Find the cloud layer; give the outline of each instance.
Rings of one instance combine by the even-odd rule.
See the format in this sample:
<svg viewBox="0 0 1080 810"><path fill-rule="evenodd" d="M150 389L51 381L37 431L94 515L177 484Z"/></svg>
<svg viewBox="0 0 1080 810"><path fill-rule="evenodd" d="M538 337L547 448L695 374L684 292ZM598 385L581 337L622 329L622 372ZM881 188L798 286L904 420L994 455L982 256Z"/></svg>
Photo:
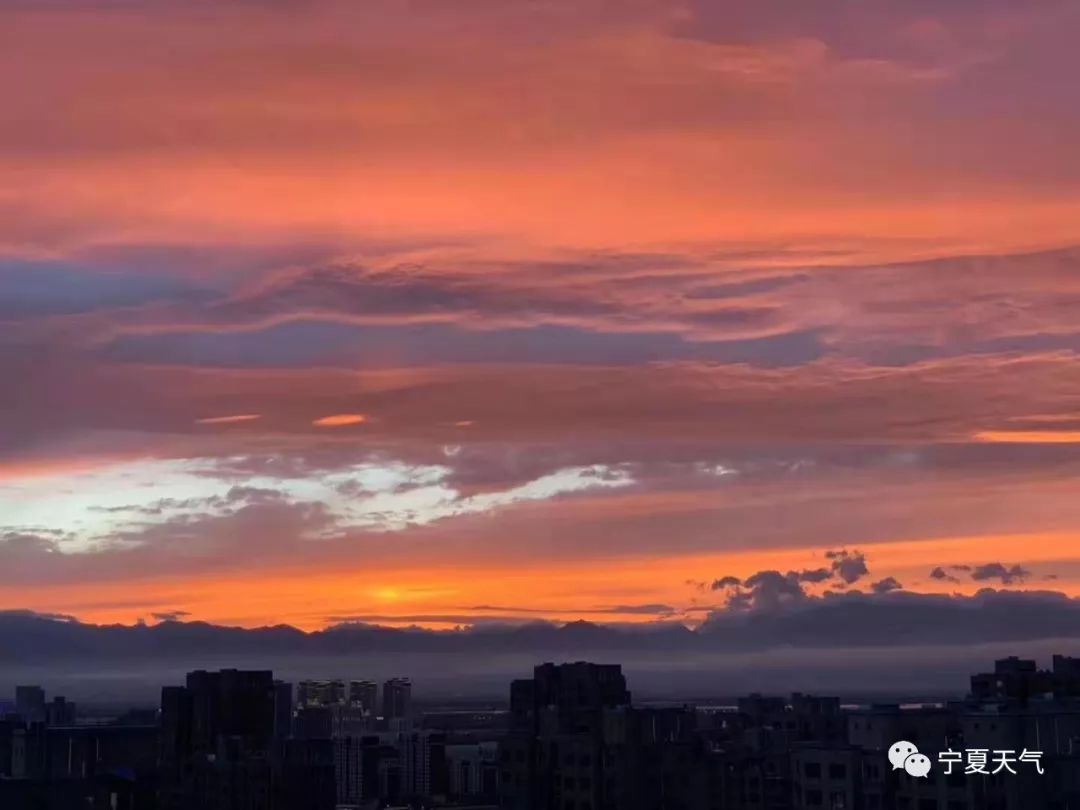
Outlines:
<svg viewBox="0 0 1080 810"><path fill-rule="evenodd" d="M1050 577L1064 594L1080 595L1078 476L1080 472L1080 168L1071 3L780 2L757 4L659 0L526 4L353 2L176 4L0 1L0 177L0 606L122 622L183 617L252 626L283 621L314 630L342 617L439 627L527 618L699 623L851 597L891 606L927 593L970 600L986 584L1033 592Z"/></svg>

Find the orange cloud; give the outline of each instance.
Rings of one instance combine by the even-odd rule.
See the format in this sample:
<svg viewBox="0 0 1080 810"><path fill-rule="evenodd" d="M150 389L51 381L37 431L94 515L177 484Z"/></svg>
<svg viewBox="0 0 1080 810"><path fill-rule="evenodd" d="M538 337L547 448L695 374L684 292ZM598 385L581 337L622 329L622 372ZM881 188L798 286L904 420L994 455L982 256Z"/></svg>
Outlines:
<svg viewBox="0 0 1080 810"><path fill-rule="evenodd" d="M981 431L975 434L975 439L982 442L1021 444L1069 444L1080 443L1080 430L1075 431L1005 430L993 430L991 431Z"/></svg>
<svg viewBox="0 0 1080 810"><path fill-rule="evenodd" d="M227 424L248 422L257 420L261 418L261 414L237 414L233 415L201 418L195 421L200 424Z"/></svg>
<svg viewBox="0 0 1080 810"><path fill-rule="evenodd" d="M339 427L363 424L369 420L364 414L346 413L322 417L313 421L312 424L317 427Z"/></svg>
<svg viewBox="0 0 1080 810"><path fill-rule="evenodd" d="M867 32L864 58L850 58L811 31L793 37L780 9L740 28L738 14L719 32L706 19L677 15L668 3L600 5L570 15L562 5L423 4L423 10L404 15L399 4L315 2L300 13L237 3L187 15L172 8L33 13L25 7L3 13L20 37L0 54L0 73L35 77L5 100L6 199L12 200L8 228L14 244L86 244L123 238L160 242L332 238L360 245L374 232L391 239L483 235L519 248L574 245L590 248L777 239L789 244L858 236L885 241L892 256L1060 243L1075 238L1080 202L1073 187L1076 120L1067 113L1026 116L951 114L950 83L993 62L997 42L942 45L930 57L896 53L888 22ZM1015 44L1016 59L1041 47L1027 41ZM153 47L165 37L173 44L166 58Z"/></svg>

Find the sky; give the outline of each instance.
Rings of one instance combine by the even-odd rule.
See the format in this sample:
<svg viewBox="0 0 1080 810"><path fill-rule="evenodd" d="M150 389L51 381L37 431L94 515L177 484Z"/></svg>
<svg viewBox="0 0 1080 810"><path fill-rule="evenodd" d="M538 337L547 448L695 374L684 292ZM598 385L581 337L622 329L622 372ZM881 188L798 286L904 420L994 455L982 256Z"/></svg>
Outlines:
<svg viewBox="0 0 1080 810"><path fill-rule="evenodd" d="M0 0L0 606L107 624L185 619L248 627L286 623L309 631L348 621L435 628L540 620L686 624L842 597L972 599L985 588L1080 595L1080 87L1080 5L1062 0L772 0L461 0L222 0Z"/></svg>

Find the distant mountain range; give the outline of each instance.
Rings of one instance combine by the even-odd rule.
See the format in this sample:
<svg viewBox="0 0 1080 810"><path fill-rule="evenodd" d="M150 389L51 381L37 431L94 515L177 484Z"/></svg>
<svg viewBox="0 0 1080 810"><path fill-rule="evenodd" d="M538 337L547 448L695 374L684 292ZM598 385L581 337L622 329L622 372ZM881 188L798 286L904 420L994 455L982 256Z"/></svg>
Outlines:
<svg viewBox="0 0 1080 810"><path fill-rule="evenodd" d="M612 625L578 621L567 623L483 624L452 630L390 627L366 623L343 623L310 633L285 625L248 629L215 625L197 621L165 621L150 625L97 625L26 611L0 612L0 649L13 652L8 661L26 665L64 661L155 661L223 655L250 656L327 656L366 653L409 653L471 655L490 653L630 653L665 652L680 653L751 652L782 648L817 649L960 645L1080 638L1080 601L1055 592L988 590L971 597L907 593L873 594L854 593L812 598L768 609L718 612L693 630L675 621Z"/></svg>
<svg viewBox="0 0 1080 810"><path fill-rule="evenodd" d="M287 625L247 629L190 621L165 621L150 625L97 625L26 611L0 612L0 699L19 683L41 683L52 693L91 703L156 704L162 684L181 683L186 671L197 668L268 668L284 679L411 676L424 698L505 699L510 679L527 675L541 661L589 660L623 664L635 695L666 699L801 690L856 696L922 699L927 695L963 695L969 673L988 670L995 658L1016 654L1039 658L1045 665L1051 653L1080 654L1080 601L1057 593L985 590L974 596L849 593L716 613L694 630L672 621L620 626L577 621L568 623L482 624L454 630L401 629L364 623L345 623L308 633Z"/></svg>

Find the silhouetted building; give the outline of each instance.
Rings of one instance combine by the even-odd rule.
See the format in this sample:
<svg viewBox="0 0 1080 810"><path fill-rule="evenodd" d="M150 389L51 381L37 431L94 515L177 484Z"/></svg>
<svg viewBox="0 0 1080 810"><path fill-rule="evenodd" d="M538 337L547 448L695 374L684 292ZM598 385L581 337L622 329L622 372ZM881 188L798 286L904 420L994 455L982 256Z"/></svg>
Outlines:
<svg viewBox="0 0 1080 810"><path fill-rule="evenodd" d="M67 701L63 696L58 696L45 705L46 721L47 725L52 726L65 726L74 725L76 717L76 708L74 703Z"/></svg>
<svg viewBox="0 0 1080 810"><path fill-rule="evenodd" d="M345 681L340 680L306 680L299 682L297 690L297 703L299 707L310 706L328 706L346 704L348 697Z"/></svg>
<svg viewBox="0 0 1080 810"><path fill-rule="evenodd" d="M352 707L361 709L365 712L373 715L377 714L378 709L377 696L377 683L367 680L355 680L349 682L349 702Z"/></svg>
<svg viewBox="0 0 1080 810"><path fill-rule="evenodd" d="M289 768L285 768L285 753L280 746L281 701L284 691L268 671L245 671L229 669L218 672L197 671L188 673L185 687L167 687L162 691L161 744L162 804L168 810L279 810L275 805L288 790L278 782L284 773L298 773L296 752Z"/></svg>
<svg viewBox="0 0 1080 810"><path fill-rule="evenodd" d="M605 709L626 709L630 703L630 694L619 666L578 662L564 665L545 664L535 667L533 679L513 682L511 686L511 727L500 748L500 786L502 805L510 810L561 810L565 807L590 807L599 810L610 805L619 788L608 783L604 772L605 754Z"/></svg>
<svg viewBox="0 0 1080 810"><path fill-rule="evenodd" d="M1072 657L1055 654L1052 658L1052 671L1054 678L1054 685L1055 697L1062 699L1080 699L1080 657Z"/></svg>
<svg viewBox="0 0 1080 810"><path fill-rule="evenodd" d="M158 731L158 726L134 726L102 725L98 726L46 728L45 733L47 775L49 779L89 778L99 775L125 771L138 774L148 783L156 780Z"/></svg>
<svg viewBox="0 0 1080 810"><path fill-rule="evenodd" d="M1053 655L1051 670L1039 670L1034 660L1012 657L996 660L993 673L982 673L971 676L971 697L978 701L1000 701L1023 703L1030 700L1053 697L1057 699L1080 698L1080 659L1061 655Z"/></svg>
<svg viewBox="0 0 1080 810"><path fill-rule="evenodd" d="M11 810L151 810L157 807L156 798L153 786L141 782L124 773L107 773L86 779L42 780L0 780L0 808Z"/></svg>
<svg viewBox="0 0 1080 810"><path fill-rule="evenodd" d="M46 696L43 688L35 685L16 686L15 694L16 712L27 722L43 722L46 718L45 704Z"/></svg>
<svg viewBox="0 0 1080 810"><path fill-rule="evenodd" d="M160 718L159 757L163 793L169 801L166 806L171 806L171 798L174 793L179 793L188 779L195 751L193 739L193 694L185 687L167 686L162 689Z"/></svg>
<svg viewBox="0 0 1080 810"><path fill-rule="evenodd" d="M274 681L274 726L273 735L276 740L282 740L287 738L292 734L293 711L293 691L292 684L282 681Z"/></svg>
<svg viewBox="0 0 1080 810"><path fill-rule="evenodd" d="M448 796L452 801L494 803L498 796L498 742L485 742L474 744L448 744L445 749L448 784Z"/></svg>
<svg viewBox="0 0 1080 810"><path fill-rule="evenodd" d="M382 716L386 721L401 720L408 721L412 714L412 706L411 681L406 678L394 678L384 681L382 699Z"/></svg>
<svg viewBox="0 0 1080 810"><path fill-rule="evenodd" d="M995 662L994 673L973 676L968 699L926 707L883 704L844 710L838 698L795 693L788 699L752 694L732 708L634 707L620 666L583 663L537 665L532 678L511 683L509 713L444 711L412 723L410 682L395 678L383 689L384 708L398 727L375 732L372 725L370 682L305 681L304 699L293 718L292 689L265 671L190 672L184 685L163 688L160 715L128 714L147 721L74 725L74 705L59 697L47 704L39 687L23 687L19 711L0 718L0 810L327 810L499 805L500 810L1074 810L1080 803L1080 659L1055 655L1049 671L1026 659L1006 658ZM938 757L944 751L1021 752L1040 753L1042 773L1028 763L1009 775L946 773ZM919 779L891 766L886 751L897 739L911 742L936 765ZM479 743L494 727L492 718L508 721L504 738Z"/></svg>
<svg viewBox="0 0 1080 810"><path fill-rule="evenodd" d="M405 797L419 801L435 799L444 801L447 791L447 779L445 751L445 735L441 732L427 730L421 731L417 730L403 733L398 736L395 746L397 750L401 771L401 789Z"/></svg>
<svg viewBox="0 0 1080 810"><path fill-rule="evenodd" d="M187 674L187 687L192 697L192 743L196 751L213 752L218 737L243 737L248 747L265 748L274 737L276 692L271 671L249 671L226 669L219 672L196 671Z"/></svg>
<svg viewBox="0 0 1080 810"><path fill-rule="evenodd" d="M334 744L329 740L302 740L294 739L285 741L276 765L274 777L275 790L273 807L283 810L333 810L337 803L335 780L335 765Z"/></svg>
<svg viewBox="0 0 1080 810"><path fill-rule="evenodd" d="M364 799L364 743L361 737L347 736L333 740L333 746L336 802L341 805L359 805Z"/></svg>
<svg viewBox="0 0 1080 810"><path fill-rule="evenodd" d="M39 721L16 725L12 733L10 774L16 779L46 779L48 774L47 749L45 735L45 725Z"/></svg>
<svg viewBox="0 0 1080 810"><path fill-rule="evenodd" d="M867 755L860 749L852 746L807 745L796 748L792 753L793 803L796 810L828 808L851 809L866 807L863 774L863 762ZM879 755L874 758L876 765L881 761ZM882 792L875 792L875 796L882 796Z"/></svg>
<svg viewBox="0 0 1080 810"><path fill-rule="evenodd" d="M298 739L319 740L329 740L333 738L333 709L329 706L308 705L298 708L294 720L294 734Z"/></svg>

